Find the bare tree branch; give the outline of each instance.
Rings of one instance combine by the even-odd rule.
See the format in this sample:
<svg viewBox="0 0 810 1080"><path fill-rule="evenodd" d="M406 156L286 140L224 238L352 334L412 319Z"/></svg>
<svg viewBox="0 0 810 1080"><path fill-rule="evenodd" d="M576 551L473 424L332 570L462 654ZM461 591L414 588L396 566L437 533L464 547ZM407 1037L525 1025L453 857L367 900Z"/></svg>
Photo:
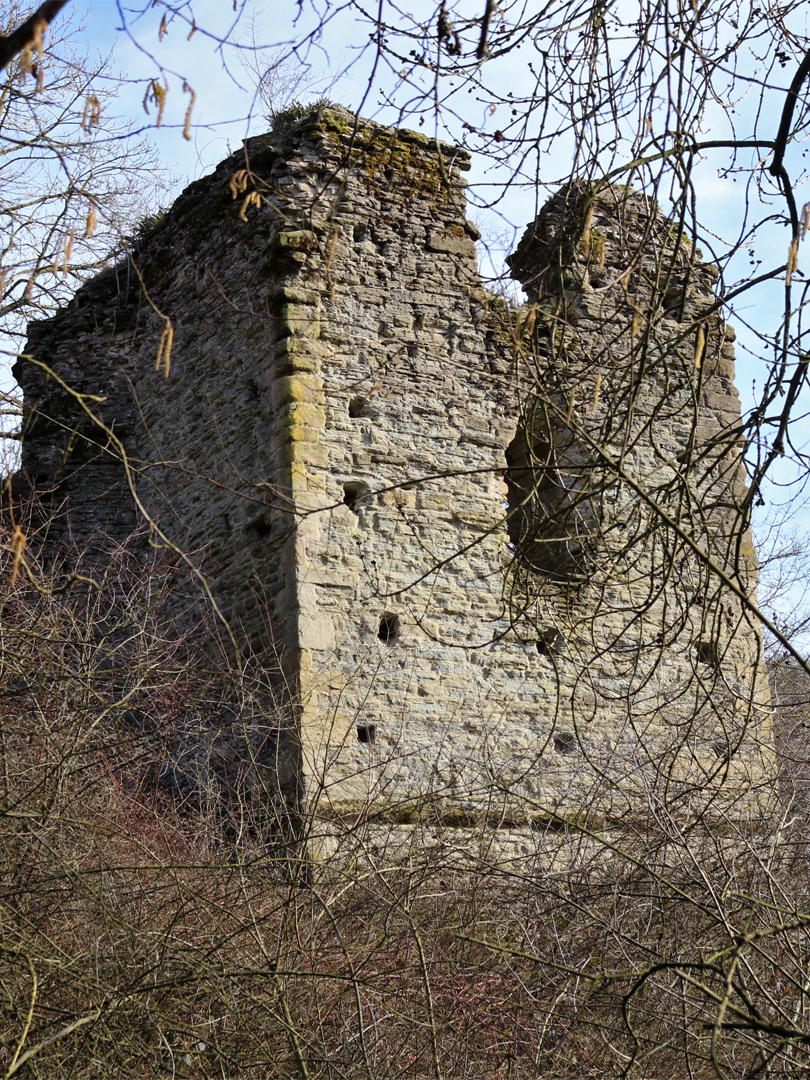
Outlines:
<svg viewBox="0 0 810 1080"><path fill-rule="evenodd" d="M0 70L4 69L13 58L25 49L33 44L46 29L48 25L68 2L68 0L46 0L30 17L9 35L0 39Z"/></svg>

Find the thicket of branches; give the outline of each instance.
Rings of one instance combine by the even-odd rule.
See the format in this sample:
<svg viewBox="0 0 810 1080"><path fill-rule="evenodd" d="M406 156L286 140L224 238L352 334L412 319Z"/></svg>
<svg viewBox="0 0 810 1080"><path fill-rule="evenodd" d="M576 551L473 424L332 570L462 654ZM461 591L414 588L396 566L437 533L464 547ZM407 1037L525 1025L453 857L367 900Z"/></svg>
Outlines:
<svg viewBox="0 0 810 1080"><path fill-rule="evenodd" d="M2 743L0 970L4 996L0 1046L6 1076L375 1077L701 1076L804 1075L809 1069L810 1005L806 794L787 755L783 787L769 791L769 817L755 821L716 813L697 821L654 801L606 833L586 811L578 823L548 818L518 836L504 857L504 834L482 823L463 830L442 825L447 810L426 800L410 829L360 818L335 831L319 862L267 841L269 792L255 800L256 759L247 751L242 775L225 777L216 769L223 714L231 716L231 733L249 730L257 705L267 712L266 665L240 673L203 657L191 632L180 641L171 618L171 567L145 577L127 548L111 551L102 577L67 590L59 570L14 577L13 547L7 534L0 589L0 739ZM196 722L200 752L184 802L181 782L193 769L175 754ZM319 822L299 822L317 844Z"/></svg>
<svg viewBox="0 0 810 1080"><path fill-rule="evenodd" d="M577 821L543 810L506 851L485 820L448 828L447 809L426 801L406 824L359 819L332 829L318 861L277 839L305 835L319 851L321 823L296 819L273 777L273 744L255 730L258 715L284 728L267 657L237 669L210 651L210 626L178 637L171 618L172 567L144 575L129 550L119 549L79 577L20 558L28 525L6 501L0 572L0 738L2 742L0 934L0 1050L5 1075L374 1078L682 1076L800 1076L810 1072L810 878L807 869L806 687L801 646L775 663L776 736L763 749L773 769L750 771L760 812L746 816L716 803L704 816L685 816L654 795L608 829L587 804ZM392 6L346 8L366 30L369 81L354 106L369 113L384 98L391 116L465 143L494 168L474 194L480 205L501 208L508 191L545 185L607 177L659 196L681 232L719 260L730 306L771 282L779 291L781 316L759 330L758 400L735 435L748 440L752 483L737 526L742 531L767 477L789 457L800 490L807 461L800 428L806 369L800 239L808 41L801 7L656 3L632 12L574 0L538 10L487 3L440 4L416 18ZM40 91L35 56L11 60L0 131L9 153L0 161L6 329L62 295L66 273L88 269L99 253L92 246L78 267L71 247L91 232L92 210L115 202L132 179L114 155L98 157L92 82L82 62L48 63ZM302 6L300 25L276 39L277 62L307 64L328 37L339 11ZM706 160L743 188L731 239L713 236L710 204L702 202ZM197 26L192 3L156 4L159 27ZM30 208L14 184L29 185L41 152L49 164L43 197ZM635 337L653 342L655 318L627 311ZM235 774L218 766L223 738L240 747ZM561 404L538 379L534 399L559 413ZM687 312L683 335L698 330L714 312ZM721 604L723 586L707 560L702 567ZM510 65L522 78L508 87L501 72ZM792 625L781 621L782 649L790 645Z"/></svg>
<svg viewBox="0 0 810 1080"><path fill-rule="evenodd" d="M69 8L51 26L48 22L65 4L50 2L32 16L23 3L7 2L0 11L0 61L4 83L0 92L0 349L10 358L24 343L28 321L47 316L68 300L80 283L105 265L112 251L120 251L139 218L154 209L164 185L150 145L136 134L133 122L118 115L116 99L124 80L113 71L111 61L86 40L89 20ZM0 388L0 440L7 441L18 426L21 404L5 377ZM0 444L3 457L13 464L14 451Z"/></svg>

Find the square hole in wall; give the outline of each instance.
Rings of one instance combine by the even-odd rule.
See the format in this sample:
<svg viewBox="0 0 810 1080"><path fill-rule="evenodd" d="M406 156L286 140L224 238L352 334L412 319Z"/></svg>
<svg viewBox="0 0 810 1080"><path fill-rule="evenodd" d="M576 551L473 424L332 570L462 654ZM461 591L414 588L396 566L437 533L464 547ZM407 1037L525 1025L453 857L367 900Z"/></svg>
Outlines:
<svg viewBox="0 0 810 1080"><path fill-rule="evenodd" d="M367 413L368 399L362 396L354 396L349 402L348 409L348 413L351 418L356 418L368 415Z"/></svg>
<svg viewBox="0 0 810 1080"><path fill-rule="evenodd" d="M376 724L363 724L361 725L357 725L357 736L358 742L365 744L374 744L376 741Z"/></svg>
<svg viewBox="0 0 810 1080"><path fill-rule="evenodd" d="M343 485L343 501L354 513L359 514L363 501L370 493L370 489L368 485L360 481L349 481Z"/></svg>
<svg viewBox="0 0 810 1080"><path fill-rule="evenodd" d="M555 654L560 654L565 649L565 641L561 632L556 627L549 627L541 630L536 643L536 648L538 653L543 656L551 656Z"/></svg>
<svg viewBox="0 0 810 1080"><path fill-rule="evenodd" d="M401 626L399 616L392 613L384 613L380 620L377 637L385 644L392 644L399 638L401 631Z"/></svg>
<svg viewBox="0 0 810 1080"><path fill-rule="evenodd" d="M559 732L554 734L553 740L555 751L561 754L571 754L576 748L577 742L576 735L571 732Z"/></svg>
<svg viewBox="0 0 810 1080"><path fill-rule="evenodd" d="M711 641L699 641L696 646L697 658L699 662L712 668L717 671L720 666L720 659L717 645Z"/></svg>

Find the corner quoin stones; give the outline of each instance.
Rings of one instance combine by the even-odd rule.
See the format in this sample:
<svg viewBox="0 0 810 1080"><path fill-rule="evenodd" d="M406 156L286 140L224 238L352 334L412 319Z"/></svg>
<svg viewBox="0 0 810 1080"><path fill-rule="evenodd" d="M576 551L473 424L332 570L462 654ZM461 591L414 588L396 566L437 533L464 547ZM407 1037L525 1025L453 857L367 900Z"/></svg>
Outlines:
<svg viewBox="0 0 810 1080"><path fill-rule="evenodd" d="M127 538L139 524L126 473L146 511L207 576L222 612L248 650L278 654L295 721L294 741L308 795L324 817L373 811L404 821L417 809L509 824L521 816L578 814L598 775L604 812L624 813L643 790L677 777L683 800L728 776L734 746L761 733L764 697L759 626L684 538L690 536L743 591L754 587L757 563L738 507L745 491L731 335L716 314L715 273L648 199L625 188L572 185L549 202L509 262L528 300L518 311L484 291L476 268L476 228L465 219L465 152L329 108L256 140L185 191L127 261L88 282L56 317L32 325L26 352L14 367L27 404L18 490L31 481L50 520L45 544L95 549ZM168 379L154 364L169 320L174 334ZM93 422L74 394L99 395ZM753 783L739 766L735 792Z"/></svg>

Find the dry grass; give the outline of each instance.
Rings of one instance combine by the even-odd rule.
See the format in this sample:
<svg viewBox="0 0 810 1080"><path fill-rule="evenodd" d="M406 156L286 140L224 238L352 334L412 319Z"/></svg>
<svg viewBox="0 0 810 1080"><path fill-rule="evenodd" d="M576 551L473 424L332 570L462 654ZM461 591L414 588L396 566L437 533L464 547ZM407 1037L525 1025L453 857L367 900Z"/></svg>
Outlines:
<svg viewBox="0 0 810 1080"><path fill-rule="evenodd" d="M6 544L0 637L0 737L2 744L0 935L0 1064L6 1077L213 1077L437 1080L636 1077L799 1076L809 1071L810 945L807 936L809 879L790 808L748 836L736 824L680 823L660 811L602 838L558 830L534 837L538 855L516 866L485 859L463 868L439 842L396 866L366 852L347 834L345 858L310 868L268 839L266 821L253 825L237 788L179 802L160 785L161 764L190 718L242 696L270 690L211 662L171 630L157 573L145 584L125 550L113 558L99 587L53 594L44 575L10 584L10 553Z"/></svg>

